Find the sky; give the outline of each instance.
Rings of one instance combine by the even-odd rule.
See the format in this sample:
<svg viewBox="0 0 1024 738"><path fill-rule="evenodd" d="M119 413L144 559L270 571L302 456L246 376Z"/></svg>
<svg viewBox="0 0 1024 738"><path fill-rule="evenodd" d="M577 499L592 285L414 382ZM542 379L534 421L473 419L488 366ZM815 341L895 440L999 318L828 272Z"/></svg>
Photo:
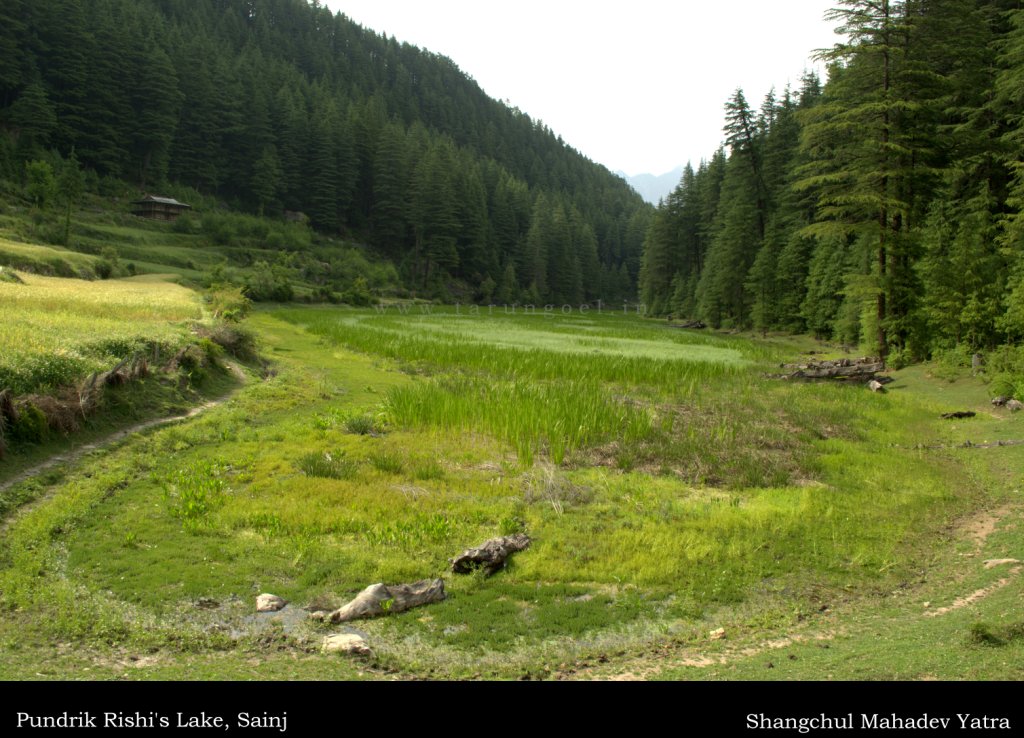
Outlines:
<svg viewBox="0 0 1024 738"><path fill-rule="evenodd" d="M322 3L367 28L449 57L490 95L542 121L572 147L615 172L663 174L684 163L708 158L721 143L725 101L741 86L751 107L757 107L773 85L780 94L788 82L796 89L806 68L822 69L811 58L814 49L830 47L839 39L823 16L835 0L616 0L519 0L515 3L483 0L327 0Z"/></svg>

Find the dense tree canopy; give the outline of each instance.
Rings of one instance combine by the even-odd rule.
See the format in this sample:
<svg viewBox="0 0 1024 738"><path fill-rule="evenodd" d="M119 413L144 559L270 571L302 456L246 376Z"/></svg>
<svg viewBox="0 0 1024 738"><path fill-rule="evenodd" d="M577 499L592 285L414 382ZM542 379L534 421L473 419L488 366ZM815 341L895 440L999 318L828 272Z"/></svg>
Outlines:
<svg viewBox="0 0 1024 738"><path fill-rule="evenodd" d="M170 181L190 186L241 209L275 215L301 210L320 231L357 237L400 265L409 288L446 298L453 289L483 300L480 285L502 285L506 298L553 301L601 298L609 301L634 297L643 239L651 211L623 181L569 147L541 123L490 98L449 59L379 35L307 0L5 0L0 9L0 134L0 176L25 181L25 164L52 150L66 157L73 148L81 164L101 176L125 179L146 190Z"/></svg>
<svg viewBox="0 0 1024 738"><path fill-rule="evenodd" d="M799 90L769 95L755 112L738 89L726 103L725 148L695 170L688 168L676 191L661 204L647 233L640 279L641 295L655 313L702 318L714 326L803 331L891 353L925 356L934 349L954 346L989 347L1024 336L1024 253L1019 209L1024 199L1024 11L1015 0L839 0L831 14L845 40L820 54L830 70L826 85L808 74Z"/></svg>

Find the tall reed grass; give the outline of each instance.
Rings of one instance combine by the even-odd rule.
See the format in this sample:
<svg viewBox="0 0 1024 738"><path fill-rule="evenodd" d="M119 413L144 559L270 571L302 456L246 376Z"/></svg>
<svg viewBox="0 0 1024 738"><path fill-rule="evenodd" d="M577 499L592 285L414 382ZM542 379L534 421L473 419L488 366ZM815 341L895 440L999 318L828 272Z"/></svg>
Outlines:
<svg viewBox="0 0 1024 738"><path fill-rule="evenodd" d="M461 376L439 378L423 383L391 389L384 404L391 423L407 427L437 427L465 432L482 431L506 441L515 449L521 463L531 466L539 453L546 452L554 463L561 464L569 454L584 447L616 438L631 442L648 438L654 430L653 418L648 411L610 399L596 381L537 383L520 378L498 383L479 378Z"/></svg>

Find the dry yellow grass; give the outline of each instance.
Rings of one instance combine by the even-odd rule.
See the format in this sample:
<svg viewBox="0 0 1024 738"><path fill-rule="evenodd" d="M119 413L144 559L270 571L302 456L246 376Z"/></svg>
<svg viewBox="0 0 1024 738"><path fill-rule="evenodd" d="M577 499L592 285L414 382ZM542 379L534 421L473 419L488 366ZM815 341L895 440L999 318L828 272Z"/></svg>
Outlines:
<svg viewBox="0 0 1024 738"><path fill-rule="evenodd" d="M189 323L202 318L202 304L195 293L178 285L166 282L129 280L87 281L17 273L24 284L0 282L0 387L9 387L18 392L38 391L71 381L78 375L103 368L139 346L157 343L173 346L183 341Z"/></svg>

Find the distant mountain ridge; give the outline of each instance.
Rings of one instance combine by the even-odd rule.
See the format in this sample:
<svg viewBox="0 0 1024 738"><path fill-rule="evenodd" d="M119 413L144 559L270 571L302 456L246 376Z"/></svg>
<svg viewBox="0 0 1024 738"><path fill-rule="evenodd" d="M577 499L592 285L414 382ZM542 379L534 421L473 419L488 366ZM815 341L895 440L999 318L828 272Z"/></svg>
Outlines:
<svg viewBox="0 0 1024 738"><path fill-rule="evenodd" d="M681 165L671 171L661 175L655 175L647 173L630 176L622 172L618 172L636 192L640 194L646 202L655 205L674 190L679 183L685 168Z"/></svg>

